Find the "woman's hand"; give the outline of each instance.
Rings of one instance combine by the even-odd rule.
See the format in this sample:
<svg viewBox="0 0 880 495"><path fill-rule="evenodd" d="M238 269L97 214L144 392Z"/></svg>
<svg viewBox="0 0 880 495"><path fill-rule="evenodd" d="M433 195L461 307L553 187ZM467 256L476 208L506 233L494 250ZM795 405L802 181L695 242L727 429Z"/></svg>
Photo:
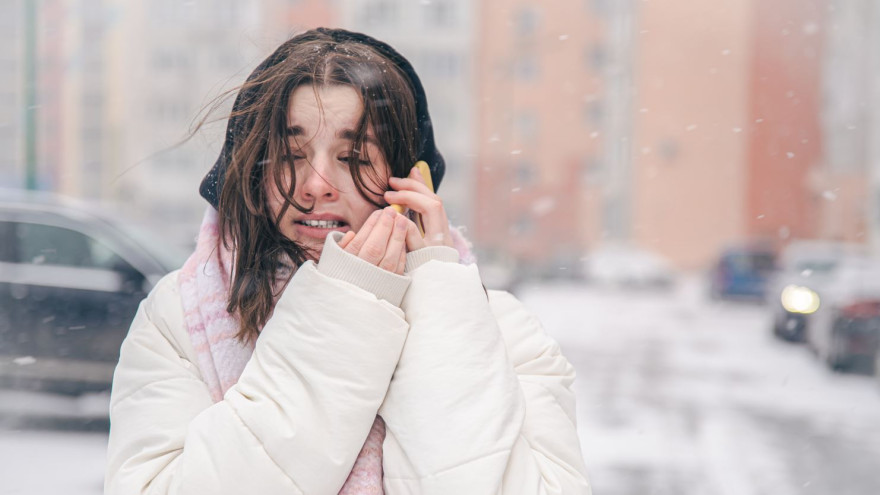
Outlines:
<svg viewBox="0 0 880 495"><path fill-rule="evenodd" d="M405 178L390 177L389 184L393 189L385 192L384 197L389 204L400 204L420 214L425 234L424 239L426 246L436 246L440 245L454 247L449 230L449 225L446 213L441 198L429 189L417 167L412 167L409 177Z"/></svg>
<svg viewBox="0 0 880 495"><path fill-rule="evenodd" d="M415 224L403 215L399 214L391 206L376 211L371 214L358 232L348 231L338 243L342 249L359 257L383 269L398 274L403 274L406 262L406 253L424 246L425 242L421 237Z"/></svg>

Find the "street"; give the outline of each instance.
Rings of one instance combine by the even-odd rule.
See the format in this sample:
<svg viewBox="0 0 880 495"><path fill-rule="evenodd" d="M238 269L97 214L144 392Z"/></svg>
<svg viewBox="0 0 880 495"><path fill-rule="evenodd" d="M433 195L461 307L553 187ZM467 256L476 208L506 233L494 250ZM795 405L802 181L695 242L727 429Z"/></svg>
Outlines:
<svg viewBox="0 0 880 495"><path fill-rule="evenodd" d="M880 393L870 377L832 373L822 366L805 347L778 342L770 336L767 310L754 304L708 302L699 283L688 282L673 295L646 292L591 288L575 284L529 285L517 293L540 318L578 371L577 388L580 441L596 495L695 494L739 495L836 494L873 495L880 493ZM61 431L7 431L0 430L0 495L100 494L107 434Z"/></svg>
<svg viewBox="0 0 880 495"><path fill-rule="evenodd" d="M742 303L715 303L707 301L699 283L686 283L675 296L583 288L577 285L529 287L520 292L522 300L536 312L577 369L579 433L594 492L601 495L686 494L748 495L769 494L880 494L880 393L870 377L832 373L822 366L805 347L780 342L770 337L768 312L759 306Z"/></svg>

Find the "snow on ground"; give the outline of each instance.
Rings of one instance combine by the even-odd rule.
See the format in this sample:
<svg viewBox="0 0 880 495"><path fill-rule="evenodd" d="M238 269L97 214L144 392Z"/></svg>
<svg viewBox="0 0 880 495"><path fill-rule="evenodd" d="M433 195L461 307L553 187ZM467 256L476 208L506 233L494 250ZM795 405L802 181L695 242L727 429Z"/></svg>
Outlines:
<svg viewBox="0 0 880 495"><path fill-rule="evenodd" d="M103 478L105 462L107 437L106 433L67 432L59 431L13 431L0 429L0 495L98 495L103 493Z"/></svg>
<svg viewBox="0 0 880 495"><path fill-rule="evenodd" d="M844 493L872 495L880 492L880 394L869 377L833 373L821 365L805 348L776 341L771 337L769 311L757 305L708 302L698 282L688 281L674 294L588 288L577 284L526 286L518 292L526 305L536 312L577 370L579 433L595 493L605 495L630 494L735 494Z"/></svg>

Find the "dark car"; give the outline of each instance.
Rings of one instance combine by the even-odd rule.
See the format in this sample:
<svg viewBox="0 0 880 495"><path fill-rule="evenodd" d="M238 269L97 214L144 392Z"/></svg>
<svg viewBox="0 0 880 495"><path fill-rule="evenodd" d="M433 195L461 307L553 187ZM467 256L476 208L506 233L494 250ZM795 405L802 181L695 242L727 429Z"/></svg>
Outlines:
<svg viewBox="0 0 880 495"><path fill-rule="evenodd" d="M776 268L776 258L774 252L768 249L757 247L733 247L724 250L710 271L710 295L716 299L734 299L765 300L768 284Z"/></svg>
<svg viewBox="0 0 880 495"><path fill-rule="evenodd" d="M180 266L184 259L178 250L120 220L83 203L43 193L0 190L0 388L76 395L109 390L121 343L140 302L162 275Z"/></svg>
<svg viewBox="0 0 880 495"><path fill-rule="evenodd" d="M880 259L868 256L843 258L829 281L817 290L821 303L818 310L812 316L806 332L806 342L829 367L836 370L848 369L859 363L873 364L873 360L880 338Z"/></svg>

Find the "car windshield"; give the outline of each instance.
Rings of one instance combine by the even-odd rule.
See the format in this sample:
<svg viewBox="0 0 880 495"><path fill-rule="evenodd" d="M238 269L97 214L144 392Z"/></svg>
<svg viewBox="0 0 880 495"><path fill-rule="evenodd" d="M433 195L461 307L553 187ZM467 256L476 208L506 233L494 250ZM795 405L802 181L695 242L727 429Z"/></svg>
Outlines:
<svg viewBox="0 0 880 495"><path fill-rule="evenodd" d="M804 260L797 263L793 266L793 271L801 273L816 274L826 274L832 272L839 264L837 260L825 259L820 260Z"/></svg>
<svg viewBox="0 0 880 495"><path fill-rule="evenodd" d="M165 270L170 271L180 268L186 260L189 255L183 249L168 242L162 242L162 239L155 233L145 227L127 222L114 222L114 226L116 227L142 248L158 262Z"/></svg>
<svg viewBox="0 0 880 495"><path fill-rule="evenodd" d="M739 253L728 256L728 262L731 268L739 272L756 272L763 273L772 271L775 267L775 262L772 254L762 253Z"/></svg>

